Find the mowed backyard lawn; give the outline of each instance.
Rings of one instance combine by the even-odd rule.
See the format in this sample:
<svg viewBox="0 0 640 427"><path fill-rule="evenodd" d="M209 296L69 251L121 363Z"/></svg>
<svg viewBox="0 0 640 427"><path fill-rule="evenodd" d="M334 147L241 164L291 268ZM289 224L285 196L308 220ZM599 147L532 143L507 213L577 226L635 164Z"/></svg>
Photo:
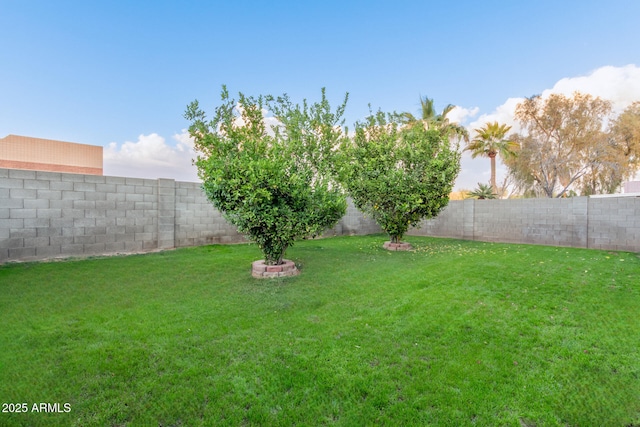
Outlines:
<svg viewBox="0 0 640 427"><path fill-rule="evenodd" d="M409 237L415 251L394 254L381 248L385 235L301 241L286 254L300 266L301 276L286 279L260 280L251 278L251 262L261 257L256 245L214 245L141 255L0 266L0 393L2 426L128 426L294 425L505 426L640 426L640 258L631 253Z"/></svg>

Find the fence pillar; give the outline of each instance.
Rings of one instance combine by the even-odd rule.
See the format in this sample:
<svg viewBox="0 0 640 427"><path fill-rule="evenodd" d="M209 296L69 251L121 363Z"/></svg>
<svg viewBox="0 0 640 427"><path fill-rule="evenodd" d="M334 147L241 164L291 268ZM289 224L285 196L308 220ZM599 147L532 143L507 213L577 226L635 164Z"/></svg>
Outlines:
<svg viewBox="0 0 640 427"><path fill-rule="evenodd" d="M474 213L475 199L467 199L463 201L463 209L462 222L463 220L462 229L462 238L466 240L475 240L475 233L474 229L475 217Z"/></svg>
<svg viewBox="0 0 640 427"><path fill-rule="evenodd" d="M175 248L175 216L176 208L175 179L158 179L158 248L162 249Z"/></svg>

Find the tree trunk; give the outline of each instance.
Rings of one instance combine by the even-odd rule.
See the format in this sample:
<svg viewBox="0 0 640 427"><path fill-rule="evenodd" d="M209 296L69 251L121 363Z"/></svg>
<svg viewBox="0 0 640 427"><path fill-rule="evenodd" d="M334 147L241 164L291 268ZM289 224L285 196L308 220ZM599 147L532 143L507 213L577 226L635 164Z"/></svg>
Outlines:
<svg viewBox="0 0 640 427"><path fill-rule="evenodd" d="M496 181L496 153L489 153L489 156L491 164L491 175L490 182L492 189L493 193L498 194L497 186Z"/></svg>
<svg viewBox="0 0 640 427"><path fill-rule="evenodd" d="M282 251L278 257L277 261L275 265L280 265L284 263L284 255L286 251L287 247L285 246Z"/></svg>
<svg viewBox="0 0 640 427"><path fill-rule="evenodd" d="M285 247L277 256L273 256L272 257L273 253L268 254L268 253L263 251L263 253L265 257L265 264L270 265L279 265L283 264L284 255L286 251L287 247Z"/></svg>

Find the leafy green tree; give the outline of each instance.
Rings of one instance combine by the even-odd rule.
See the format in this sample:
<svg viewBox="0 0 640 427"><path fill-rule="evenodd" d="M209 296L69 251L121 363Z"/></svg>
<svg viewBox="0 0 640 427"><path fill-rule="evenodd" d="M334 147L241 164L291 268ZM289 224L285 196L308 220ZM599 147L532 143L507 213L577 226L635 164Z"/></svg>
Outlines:
<svg viewBox="0 0 640 427"><path fill-rule="evenodd" d="M452 148L446 136L436 129L427 129L423 126L402 126L397 117L379 112L369 116L364 123L357 123L354 137L343 145L340 175L341 181L360 210L374 218L381 227L389 234L391 242L398 244L410 226L416 226L421 219L435 217L448 203L454 180L460 171L460 154L457 147Z"/></svg>
<svg viewBox="0 0 640 427"><path fill-rule="evenodd" d="M490 183L493 193L497 194L498 190L496 182L496 158L499 154L502 158L506 158L516 155L517 143L505 139L507 133L512 127L505 124L500 125L497 121L492 123L486 123L483 127L474 130L476 134L475 138L465 147L464 151L470 151L473 159L478 156L489 157L491 166L491 174Z"/></svg>
<svg viewBox="0 0 640 427"><path fill-rule="evenodd" d="M497 199L497 194L493 190L492 186L490 184L486 184L478 183L478 187L472 191L468 192L468 196L472 198L483 199Z"/></svg>
<svg viewBox="0 0 640 427"><path fill-rule="evenodd" d="M332 178L329 165L333 162L332 158L343 137L341 117L347 100L333 113L322 89L322 101L309 106L305 100L302 106L292 104L286 96L275 99L271 97L247 97L240 93L238 102L230 98L227 89L223 86L220 105L216 108L213 118L209 121L196 100L188 106L185 117L192 122L189 131L194 140L198 155L195 161L207 197L239 231L257 243L263 252L266 264L281 264L286 250L298 238L318 235L338 221L346 211L345 196ZM279 124L270 128L265 124L264 107L272 107Z"/></svg>
<svg viewBox="0 0 640 427"><path fill-rule="evenodd" d="M410 127L420 124L428 129L437 129L444 135L450 138L455 138L467 141L469 137L468 132L465 127L458 124L450 122L447 116L455 107L453 104L449 104L443 109L442 113L438 114L434 106L434 100L425 96L424 98L420 97L421 111L420 117L416 118L412 113L406 112L400 114L401 121Z"/></svg>

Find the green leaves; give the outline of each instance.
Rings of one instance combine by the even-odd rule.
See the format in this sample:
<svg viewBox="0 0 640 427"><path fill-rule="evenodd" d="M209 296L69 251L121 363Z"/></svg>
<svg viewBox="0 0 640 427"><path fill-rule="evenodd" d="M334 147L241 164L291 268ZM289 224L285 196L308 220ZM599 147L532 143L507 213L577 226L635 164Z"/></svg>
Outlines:
<svg viewBox="0 0 640 427"><path fill-rule="evenodd" d="M421 219L433 217L448 204L448 197L460 168L460 153L450 147L448 139L438 130L433 129L429 130L422 126L400 126L400 117L379 112L369 116L364 123L357 123L355 137L343 144L340 165L340 179L359 209L372 216L391 237L392 241L400 240L410 226L416 226Z"/></svg>
<svg viewBox="0 0 640 427"><path fill-rule="evenodd" d="M346 188L359 209L371 215L394 240L399 240L409 228L423 219L435 216L448 202L448 196L460 168L460 152L450 146L446 133L440 128L402 124L402 116L377 112L356 125L355 134L349 139L342 119L348 96L336 110L332 110L323 88L320 102L295 104L285 95L275 98L271 96L253 98L239 94L239 101L231 100L224 86L220 105L208 123L196 100L187 109L185 117L191 121L190 132L199 155L196 163L207 197L241 232L247 234L263 250L266 262L272 264L280 263L285 251L297 238L318 235L338 221L346 212L346 203L342 188ZM276 125L266 126L265 110L273 111Z"/></svg>
<svg viewBox="0 0 640 427"><path fill-rule="evenodd" d="M486 184L478 183L478 187L472 191L468 193L468 196L479 199L497 199L497 194L493 190L492 186L490 184Z"/></svg>
<svg viewBox="0 0 640 427"><path fill-rule="evenodd" d="M220 105L216 108L213 119L208 123L196 100L189 105L184 116L192 122L189 129L199 155L195 162L207 197L226 217L261 248L268 264L280 264L287 248L293 244L296 238L318 235L338 221L346 211L345 197L333 181L331 175L333 153L343 137L339 124L345 103L334 114L331 110L323 89L321 102L308 105L305 100L302 107L292 104L286 95L276 99L270 96L254 98L239 94L238 101L230 99L224 86ZM268 129L264 113L266 106L274 112L279 125Z"/></svg>

